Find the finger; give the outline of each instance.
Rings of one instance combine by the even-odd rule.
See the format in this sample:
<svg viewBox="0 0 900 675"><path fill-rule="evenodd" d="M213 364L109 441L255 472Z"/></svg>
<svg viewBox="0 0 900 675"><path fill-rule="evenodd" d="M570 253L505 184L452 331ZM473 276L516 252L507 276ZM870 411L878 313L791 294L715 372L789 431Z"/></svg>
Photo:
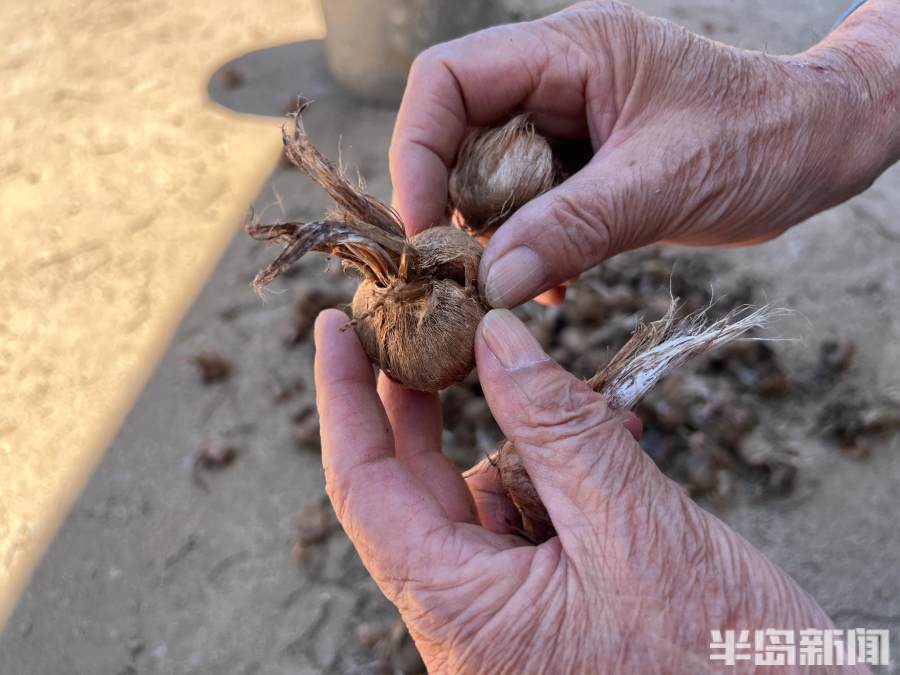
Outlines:
<svg viewBox="0 0 900 675"><path fill-rule="evenodd" d="M576 545L577 533L592 530L594 523L606 521L605 514L627 511L626 506L641 498L648 486L664 479L653 463L642 451L625 425L621 414L609 410L604 400L581 380L567 373L549 359L521 322L507 310L492 310L482 321L476 339L476 356L481 384L496 421L517 450L565 546Z"/></svg>
<svg viewBox="0 0 900 675"><path fill-rule="evenodd" d="M463 475L464 479L474 501L479 520L483 527L498 534L517 534L516 525L519 519L518 513L509 498L501 482L499 472L495 465L495 460L486 458L468 470Z"/></svg>
<svg viewBox="0 0 900 675"><path fill-rule="evenodd" d="M563 283L617 253L651 243L662 230L666 217L665 200L677 198L670 194L661 195L663 181L653 169L636 169L628 148L621 150L603 148L587 166L555 188L526 204L513 214L494 234L486 247L480 263L479 279L483 280L483 295L492 307L513 307Z"/></svg>
<svg viewBox="0 0 900 675"><path fill-rule="evenodd" d="M390 166L396 207L409 233L413 234L441 221L446 207L448 174L468 127L493 124L515 108L534 113L543 133L572 137L587 134L584 110L584 83L590 68L581 51L573 49L571 40L566 40L554 26L560 20L551 18L539 24L523 24L495 27L426 50L413 63L399 111L390 149Z"/></svg>
<svg viewBox="0 0 900 675"><path fill-rule="evenodd" d="M496 453L490 457L485 459L462 474L474 500L479 520L484 527L498 534L517 534L518 513L502 483L496 464ZM643 428L642 421L629 410L618 413L623 425L637 442L641 439Z"/></svg>
<svg viewBox="0 0 900 675"><path fill-rule="evenodd" d="M394 457L394 444L389 422L376 391L373 369L353 330L342 330L349 319L337 310L327 310L318 316L315 326L316 355L315 364L316 390L322 437L323 461L328 492L340 520L367 567L377 579L380 575L401 578L413 568L426 535L450 524L443 508L422 483Z"/></svg>
<svg viewBox="0 0 900 675"><path fill-rule="evenodd" d="M630 411L621 411L619 414L623 425L635 440L639 442L641 440L643 433L643 423L637 415Z"/></svg>
<svg viewBox="0 0 900 675"><path fill-rule="evenodd" d="M546 306L559 306L565 301L566 293L566 286L556 286L540 294L534 298L536 302Z"/></svg>
<svg viewBox="0 0 900 675"><path fill-rule="evenodd" d="M441 405L437 395L408 389L381 374L378 381L378 391L392 428L394 437L395 456L426 488L441 505L450 521L478 523L472 498L458 470L441 452L442 440Z"/></svg>
<svg viewBox="0 0 900 675"><path fill-rule="evenodd" d="M554 287L540 294L533 300L545 306L560 306L565 300L569 283L568 281L566 284ZM489 235L479 235L477 238L484 248L491 238Z"/></svg>

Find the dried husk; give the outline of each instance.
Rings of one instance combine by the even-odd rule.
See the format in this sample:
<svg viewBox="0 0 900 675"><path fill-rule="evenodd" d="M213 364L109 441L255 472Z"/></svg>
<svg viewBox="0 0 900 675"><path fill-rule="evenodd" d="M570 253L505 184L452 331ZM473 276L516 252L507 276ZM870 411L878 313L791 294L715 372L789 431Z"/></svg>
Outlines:
<svg viewBox="0 0 900 675"><path fill-rule="evenodd" d="M675 318L677 303L673 300L667 315L655 322L639 325L629 341L588 381L588 385L605 398L610 408L616 410L631 410L651 388L668 374L689 360L736 339L753 329L764 327L773 316L784 312L766 307L755 309L747 307L713 323L708 323L704 312L679 320ZM544 542L556 534L551 519L538 494L514 445L507 440L502 443L495 462L504 488L521 516L521 533L536 543Z"/></svg>
<svg viewBox="0 0 900 675"><path fill-rule="evenodd" d="M448 227L435 227L424 231L412 239L412 243L420 253L420 263L426 271L433 270L435 277L388 287L366 280L359 285L352 302L352 310L358 335L369 357L391 378L411 388L426 391L438 391L464 379L475 365L473 348L476 329L485 312L474 283L481 247L476 241L461 231ZM416 287L425 283L429 288L424 294ZM447 258L448 252L455 252L456 258Z"/></svg>
<svg viewBox="0 0 900 675"><path fill-rule="evenodd" d="M448 226L431 228L408 240L397 213L368 194L361 184L354 185L310 143L302 123L303 104L294 116L294 123L282 128L286 157L331 196L337 208L326 218L312 222L258 223L252 218L245 229L258 240L280 241L286 246L279 256L256 276L253 283L259 292L309 251L319 251L334 255L363 276L352 303L352 323L368 356L386 375L411 388L435 392L462 380L474 368L474 334L486 310L477 290L477 271L483 247L466 233Z"/></svg>
<svg viewBox="0 0 900 675"><path fill-rule="evenodd" d="M528 115L523 114L515 117L500 127L475 129L467 136L458 153L456 162L450 174L448 190L451 207L455 209L457 222L474 235L489 235L520 207L553 187L561 177L550 145L546 138L537 133Z"/></svg>

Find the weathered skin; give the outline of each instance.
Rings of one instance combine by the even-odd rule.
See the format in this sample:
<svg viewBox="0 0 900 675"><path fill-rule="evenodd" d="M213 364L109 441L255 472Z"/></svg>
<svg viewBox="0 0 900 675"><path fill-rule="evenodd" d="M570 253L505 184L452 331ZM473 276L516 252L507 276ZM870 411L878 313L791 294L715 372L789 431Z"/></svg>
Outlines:
<svg viewBox="0 0 900 675"><path fill-rule="evenodd" d="M376 384L369 361L352 331L341 331L347 316L330 309L318 319L316 374L327 488L340 520L381 590L399 609L431 673L698 673L709 672L710 630L831 627L828 617L792 580L741 537L693 503L684 491L660 472L634 439L635 426L608 409L601 396L548 359L520 321L506 310L489 311L476 336L478 375L495 418L522 458L559 535L535 547L511 533L515 515L494 467L485 462L461 477L441 454L440 402L432 395L411 391L383 378Z"/></svg>
<svg viewBox="0 0 900 675"><path fill-rule="evenodd" d="M741 50L691 34L683 28L611 1L584 3L540 21L495 28L429 49L414 64L390 149L395 204L408 230L415 233L440 221L447 201L448 173L469 127L496 124L511 112L529 112L538 130L548 136L588 141L595 155L581 171L511 215L486 246L479 274L484 296L492 307L512 307L549 289L556 289L547 300L561 301L558 285L619 252L659 241L707 245L751 244L775 237L791 226L862 191L900 155L900 5L890 0L869 0L837 31L803 54L783 56Z"/></svg>

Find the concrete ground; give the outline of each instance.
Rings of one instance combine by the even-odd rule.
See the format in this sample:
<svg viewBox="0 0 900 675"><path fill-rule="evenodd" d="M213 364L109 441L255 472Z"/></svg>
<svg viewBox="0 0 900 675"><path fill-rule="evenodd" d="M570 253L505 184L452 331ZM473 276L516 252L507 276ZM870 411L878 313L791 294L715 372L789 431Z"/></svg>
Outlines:
<svg viewBox="0 0 900 675"><path fill-rule="evenodd" d="M294 417L302 424L312 396L312 346L306 338L290 348L295 292L276 295L263 305L248 287L249 279L273 253L239 233L188 316L94 477L44 559L0 641L0 672L20 675L166 673L260 673L374 672L382 666L395 616L367 576L346 539L337 532L297 551L297 514L320 504L325 491L316 444L296 441ZM788 497L772 500L743 487L731 503L706 505L788 571L843 626L892 629L894 672L900 672L900 533L900 440L894 435L873 439L867 459L851 459L823 440L806 404L787 399L767 423L771 440L801 448L802 463L797 489ZM823 337L853 339L858 353L850 378L862 391L900 396L900 168L893 168L866 194L797 228L776 241L750 250L690 253L719 256L739 271L762 279L768 296L800 312L804 343L777 345L786 365L798 373L809 367ZM213 94L239 110L278 114L298 90L318 99L306 122L312 136L327 151L341 143L345 162L358 167L376 196L390 196L385 157L395 111L351 102L336 92L323 72L318 43L250 57L242 64L245 85L232 91L213 83ZM768 51L797 51L819 38L844 7L845 0L785 3L713 0L701 3L645 1L634 4L724 41ZM309 219L328 206L324 196L280 166L258 196L257 208L281 202L286 215ZM303 262L302 286L349 297L351 285L319 258ZM203 386L190 359L203 352L217 352L230 362L234 372L223 382ZM237 449L233 464L194 478L193 462L201 447ZM534 3L522 3L524 13L534 11Z"/></svg>

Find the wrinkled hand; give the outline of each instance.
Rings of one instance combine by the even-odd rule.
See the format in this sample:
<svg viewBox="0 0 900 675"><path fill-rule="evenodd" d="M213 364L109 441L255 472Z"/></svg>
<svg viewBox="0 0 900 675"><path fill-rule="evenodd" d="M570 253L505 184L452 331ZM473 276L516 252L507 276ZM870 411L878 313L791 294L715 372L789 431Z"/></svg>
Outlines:
<svg viewBox="0 0 900 675"><path fill-rule="evenodd" d="M485 298L494 307L511 307L555 287L614 254L658 241L708 245L745 244L762 241L864 189L895 158L897 134L888 143L876 119L896 119L896 96L879 96L879 82L863 74L876 61L866 52L892 35L857 40L842 57L834 39L793 58L747 51L714 42L620 4L608 1L585 3L538 21L492 28L427 50L414 63L395 129L390 158L396 205L409 230L416 232L440 221L445 208L449 170L468 127L496 124L513 111L528 111L541 132L560 139L589 139L595 154L588 164L555 189L524 206L501 227L487 247L479 270ZM551 301L562 298L559 287Z"/></svg>
<svg viewBox="0 0 900 675"><path fill-rule="evenodd" d="M503 496L495 469L486 461L461 477L441 453L441 416L438 396L410 391L382 377L376 387L373 370L353 331L341 331L348 318L330 309L316 323L316 381L327 489L340 521L381 590L397 606L431 672L700 673L709 670L710 629L802 628L831 626L827 617L798 586L737 534L695 505L641 450L620 415L611 412L597 393L552 362L518 319L504 309L489 312L478 330L476 349L479 379L496 420L517 448L559 534L544 544L532 547L511 532L515 513Z"/></svg>

